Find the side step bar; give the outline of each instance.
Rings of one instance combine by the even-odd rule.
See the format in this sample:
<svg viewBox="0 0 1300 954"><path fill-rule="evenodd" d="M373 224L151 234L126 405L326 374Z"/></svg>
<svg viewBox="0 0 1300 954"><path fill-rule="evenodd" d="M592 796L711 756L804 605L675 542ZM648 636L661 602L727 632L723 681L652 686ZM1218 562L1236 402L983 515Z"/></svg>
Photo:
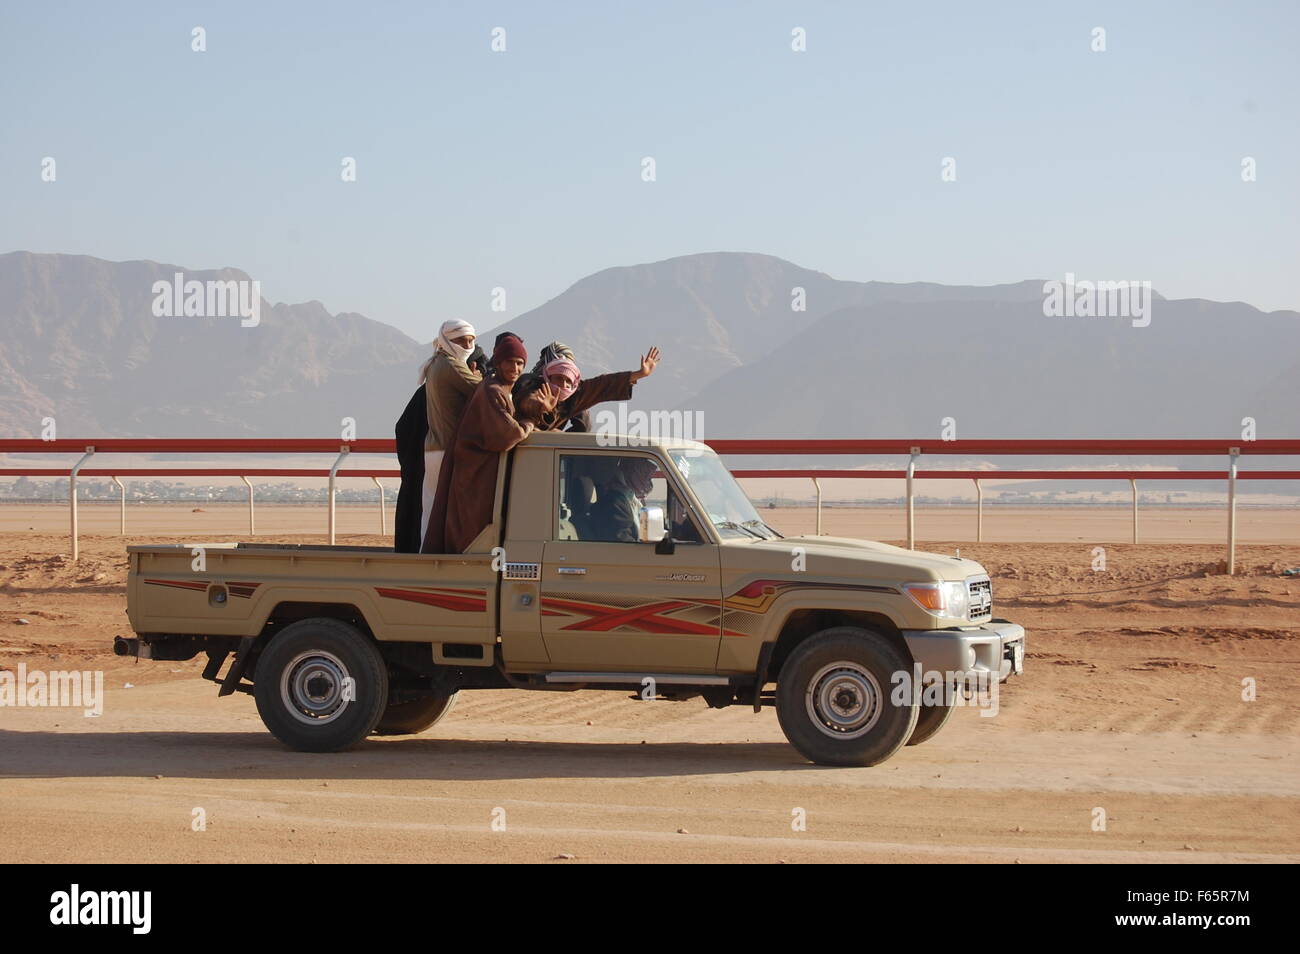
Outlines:
<svg viewBox="0 0 1300 954"><path fill-rule="evenodd" d="M674 685L724 686L730 685L730 677L703 675L658 673L608 672L550 672L545 675L545 681L549 683L626 684L641 684L643 679L651 677L657 684Z"/></svg>

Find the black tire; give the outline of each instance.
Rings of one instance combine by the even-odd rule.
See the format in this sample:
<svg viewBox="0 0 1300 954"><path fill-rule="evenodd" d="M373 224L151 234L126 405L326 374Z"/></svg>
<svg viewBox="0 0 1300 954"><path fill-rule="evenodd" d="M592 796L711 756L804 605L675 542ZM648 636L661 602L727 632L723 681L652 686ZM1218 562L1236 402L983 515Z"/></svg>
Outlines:
<svg viewBox="0 0 1300 954"><path fill-rule="evenodd" d="M911 662L888 638L877 632L856 627L832 627L807 637L791 654L778 673L776 697L778 719L787 738L798 751L814 763L841 766L872 766L884 761L902 747L914 731L918 707L908 695L905 704L895 703L894 673L911 673Z"/></svg>
<svg viewBox="0 0 1300 954"><path fill-rule="evenodd" d="M450 693L440 692L431 696L413 701L388 705L383 712L374 730L375 735L404 735L417 734L437 723L454 709L459 693L455 692Z"/></svg>
<svg viewBox="0 0 1300 954"><path fill-rule="evenodd" d="M948 722L956 708L955 702L948 704L929 705L924 703L918 706L918 714L915 727L906 744L908 746L918 745L928 740L938 733Z"/></svg>
<svg viewBox="0 0 1300 954"><path fill-rule="evenodd" d="M259 713L268 730L283 743L299 751L328 752L346 749L360 742L373 730L386 704L388 695L388 672L375 644L355 627L334 618L314 618L295 622L273 638L259 658L253 692ZM346 698L344 679L352 679L352 699Z"/></svg>

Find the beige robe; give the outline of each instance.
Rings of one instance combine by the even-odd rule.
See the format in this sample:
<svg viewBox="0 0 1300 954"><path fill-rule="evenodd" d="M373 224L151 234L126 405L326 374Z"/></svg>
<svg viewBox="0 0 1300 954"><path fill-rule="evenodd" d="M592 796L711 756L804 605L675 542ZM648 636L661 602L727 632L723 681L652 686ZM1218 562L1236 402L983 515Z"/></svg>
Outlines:
<svg viewBox="0 0 1300 954"><path fill-rule="evenodd" d="M426 370L425 379L426 413L429 424L424 443L424 472L421 490L421 511L420 540L425 538L436 498L438 478L443 457L454 436L456 427L470 398L481 382L481 376L462 361L456 360L443 351L438 351Z"/></svg>
<svg viewBox="0 0 1300 954"><path fill-rule="evenodd" d="M426 406L429 428L425 441L425 451L446 450L450 445L457 425L470 399L483 379L462 361L455 360L442 351L438 351L426 370L425 378L426 392Z"/></svg>

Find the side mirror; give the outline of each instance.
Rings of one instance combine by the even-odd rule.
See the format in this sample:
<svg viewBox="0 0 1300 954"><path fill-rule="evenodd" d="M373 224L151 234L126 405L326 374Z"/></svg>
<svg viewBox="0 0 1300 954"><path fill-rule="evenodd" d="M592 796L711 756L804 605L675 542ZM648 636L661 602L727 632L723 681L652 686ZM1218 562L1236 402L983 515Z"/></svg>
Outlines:
<svg viewBox="0 0 1300 954"><path fill-rule="evenodd" d="M675 553L675 543L671 535L665 534L666 535L655 544L655 550L656 554L669 555Z"/></svg>
<svg viewBox="0 0 1300 954"><path fill-rule="evenodd" d="M656 542L661 541L665 534L664 510L659 507L641 507L639 511L639 537L642 542Z"/></svg>

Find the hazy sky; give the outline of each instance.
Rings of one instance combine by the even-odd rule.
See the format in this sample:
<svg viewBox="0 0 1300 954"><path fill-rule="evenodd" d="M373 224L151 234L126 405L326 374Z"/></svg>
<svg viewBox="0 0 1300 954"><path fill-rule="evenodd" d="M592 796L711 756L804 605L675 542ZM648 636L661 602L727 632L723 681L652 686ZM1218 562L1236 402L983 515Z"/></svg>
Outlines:
<svg viewBox="0 0 1300 954"><path fill-rule="evenodd" d="M245 269L272 302L321 299L331 311L359 311L428 341L444 317L467 317L484 331L602 268L719 249L770 253L843 279L991 284L1033 277L1150 280L1163 295L1247 301L1263 309L1300 308L1300 55L1300 3L1274 3L540 3L4 3L0 13L0 248ZM505 314L490 310L493 287L507 289ZM341 182L342 158L356 158L357 181ZM1242 182L1242 157L1257 161L1257 182ZM642 181L642 157L655 158L657 182ZM940 181L943 158L956 159L956 182ZM206 29L206 53L191 50L193 27ZM493 27L505 28L506 53L491 51ZM41 181L41 161L54 156L57 181ZM806 53L791 50L793 28L806 29ZM1105 28L1106 52L1092 52L1094 27Z"/></svg>

